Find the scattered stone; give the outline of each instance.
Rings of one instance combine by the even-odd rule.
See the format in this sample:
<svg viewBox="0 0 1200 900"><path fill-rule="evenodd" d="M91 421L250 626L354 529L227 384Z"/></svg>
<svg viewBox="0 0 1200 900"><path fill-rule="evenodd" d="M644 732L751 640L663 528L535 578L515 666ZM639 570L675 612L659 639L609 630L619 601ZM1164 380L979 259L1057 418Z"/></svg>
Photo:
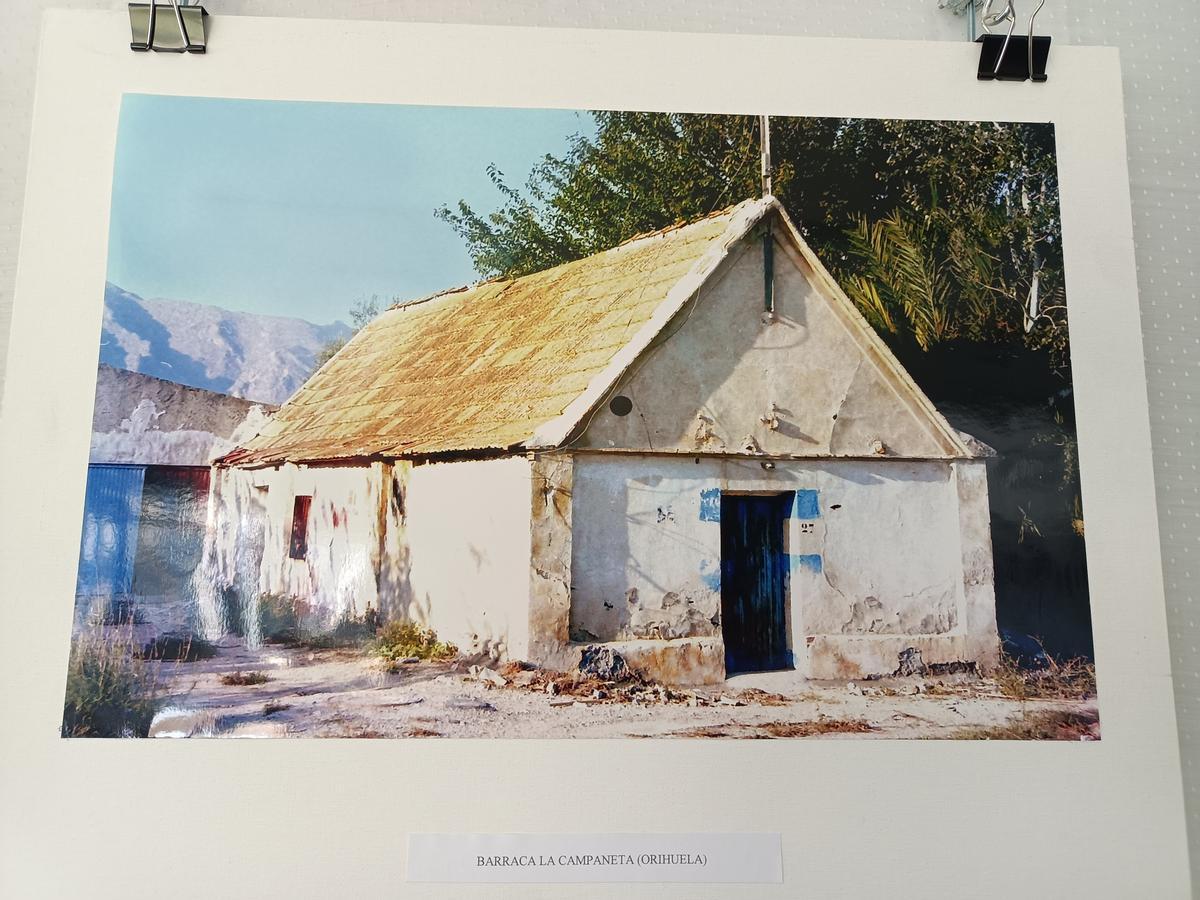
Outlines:
<svg viewBox="0 0 1200 900"><path fill-rule="evenodd" d="M421 661L419 657L413 656L407 656L409 657L404 657L397 660L397 664L406 665L416 664Z"/></svg>
<svg viewBox="0 0 1200 900"><path fill-rule="evenodd" d="M507 682L505 678L497 672L487 667L477 665L473 665L468 669L469 677L480 682L500 687L506 686Z"/></svg>
<svg viewBox="0 0 1200 900"><path fill-rule="evenodd" d="M480 710L495 711L495 707L486 701L466 695L458 695L447 700L445 705L449 708L454 709L465 710L469 709Z"/></svg>
<svg viewBox="0 0 1200 900"><path fill-rule="evenodd" d="M608 696L607 692L601 689L595 689L592 694L592 698L598 700L602 700L607 698Z"/></svg>
<svg viewBox="0 0 1200 900"><path fill-rule="evenodd" d="M618 682L631 680L633 675L622 656L610 647L595 645L589 645L583 648L578 669L581 675L594 677L602 681Z"/></svg>
<svg viewBox="0 0 1200 900"><path fill-rule="evenodd" d="M724 695L722 695L718 702L720 705L731 706L746 706L745 702L736 698L731 697Z"/></svg>
<svg viewBox="0 0 1200 900"><path fill-rule="evenodd" d="M537 673L533 671L522 671L511 677L511 684L520 687L530 687L537 679Z"/></svg>
<svg viewBox="0 0 1200 900"><path fill-rule="evenodd" d="M862 696L862 690L853 682L849 682L846 687L847 691L854 695L858 696Z"/></svg>
<svg viewBox="0 0 1200 900"><path fill-rule="evenodd" d="M963 674L978 677L978 667L974 661L953 661L942 663L936 663L926 666L927 674L933 676L956 675Z"/></svg>
<svg viewBox="0 0 1200 900"><path fill-rule="evenodd" d="M565 707L574 705L575 701L569 698L567 699L552 700L549 704L550 707Z"/></svg>
<svg viewBox="0 0 1200 900"><path fill-rule="evenodd" d="M551 681L546 684L546 693L552 696L558 694L558 687L555 682Z"/></svg>
<svg viewBox="0 0 1200 900"><path fill-rule="evenodd" d="M420 697L405 697L398 700L387 703L382 705L389 707L400 707L418 704L423 702L424 698Z"/></svg>
<svg viewBox="0 0 1200 900"><path fill-rule="evenodd" d="M925 675L927 670L919 649L910 647L901 651L898 656L898 666L893 675L899 677L906 677L914 675Z"/></svg>

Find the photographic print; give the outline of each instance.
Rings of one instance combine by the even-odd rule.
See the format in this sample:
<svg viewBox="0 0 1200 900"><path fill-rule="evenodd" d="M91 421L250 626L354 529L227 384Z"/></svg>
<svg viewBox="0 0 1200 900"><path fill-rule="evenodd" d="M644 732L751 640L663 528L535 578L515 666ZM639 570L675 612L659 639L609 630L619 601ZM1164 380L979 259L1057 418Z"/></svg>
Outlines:
<svg viewBox="0 0 1200 900"><path fill-rule="evenodd" d="M1100 739L1053 124L342 104L127 94L122 105L113 184L104 308L62 730L64 737L922 738L1080 741Z"/></svg>

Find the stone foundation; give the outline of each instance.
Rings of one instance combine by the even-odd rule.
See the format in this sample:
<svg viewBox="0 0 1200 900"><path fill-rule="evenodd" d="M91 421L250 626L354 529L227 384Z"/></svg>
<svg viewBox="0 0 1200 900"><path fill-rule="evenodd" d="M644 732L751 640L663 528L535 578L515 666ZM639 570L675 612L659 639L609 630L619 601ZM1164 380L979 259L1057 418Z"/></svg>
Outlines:
<svg viewBox="0 0 1200 900"><path fill-rule="evenodd" d="M705 637L668 640L639 640L606 642L600 645L620 655L632 672L649 682L685 686L723 683L725 679L724 644L720 637ZM584 644L570 644L568 653L572 668L577 667Z"/></svg>
<svg viewBox="0 0 1200 900"><path fill-rule="evenodd" d="M981 636L955 635L818 635L812 637L807 647L807 677L814 680L845 680L893 674L899 665L901 652L911 648L920 652L922 661L927 665L945 663L974 662L982 673L990 672L997 664L999 656L998 640Z"/></svg>

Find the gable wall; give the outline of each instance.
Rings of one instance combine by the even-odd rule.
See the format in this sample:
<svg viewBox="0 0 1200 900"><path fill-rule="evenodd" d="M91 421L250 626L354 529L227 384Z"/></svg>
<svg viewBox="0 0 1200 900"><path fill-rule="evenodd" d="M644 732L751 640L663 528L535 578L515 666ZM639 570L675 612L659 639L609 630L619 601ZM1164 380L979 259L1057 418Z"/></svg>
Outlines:
<svg viewBox="0 0 1200 900"><path fill-rule="evenodd" d="M854 333L858 324L813 285L806 262L775 234L775 322L764 322L763 256L760 238L748 237L726 265L700 291L609 396L624 395L633 400L634 410L623 418L610 411L607 398L574 446L583 447L729 452L740 452L751 436L765 454L785 456L876 456L875 441L882 441L887 456L929 458L956 455L909 392L881 364L878 353ZM763 422L775 403L776 428Z"/></svg>

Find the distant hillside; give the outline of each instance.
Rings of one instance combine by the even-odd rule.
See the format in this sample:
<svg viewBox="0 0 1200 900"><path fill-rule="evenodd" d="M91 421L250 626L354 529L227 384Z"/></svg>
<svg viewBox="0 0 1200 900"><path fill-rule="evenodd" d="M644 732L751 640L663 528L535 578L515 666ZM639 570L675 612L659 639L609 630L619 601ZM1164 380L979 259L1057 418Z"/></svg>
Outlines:
<svg viewBox="0 0 1200 900"><path fill-rule="evenodd" d="M319 326L301 319L231 311L217 307L177 300L146 300L108 282L105 287L105 310L99 362L105 364L212 391L271 404L282 404L303 382L315 367L316 354L331 340L348 337L352 330L342 322Z"/></svg>

